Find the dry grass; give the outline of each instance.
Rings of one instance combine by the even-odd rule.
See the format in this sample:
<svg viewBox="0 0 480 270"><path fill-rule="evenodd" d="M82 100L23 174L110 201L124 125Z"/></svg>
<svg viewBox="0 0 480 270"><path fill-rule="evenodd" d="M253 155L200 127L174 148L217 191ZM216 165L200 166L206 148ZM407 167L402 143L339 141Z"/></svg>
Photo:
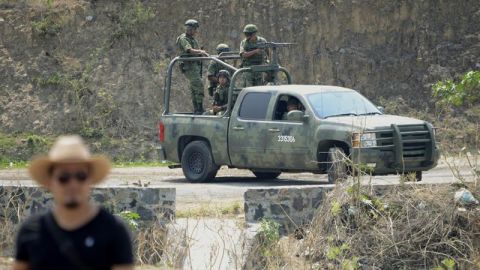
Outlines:
<svg viewBox="0 0 480 270"><path fill-rule="evenodd" d="M329 194L311 225L303 246L307 252L309 261L320 264L322 268L339 268L346 264L354 266L364 265L370 268L385 269L425 269L437 266L445 259L454 259L457 265L466 268L472 268L479 265L475 258L479 259L480 243L480 210L474 209L461 212L453 201L453 187L420 187L412 185L392 188L387 194L381 197L376 196L363 189L356 191L349 185L338 186L335 191ZM475 194L480 195L478 187Z"/></svg>
<svg viewBox="0 0 480 270"><path fill-rule="evenodd" d="M216 202L203 203L190 206L179 209L176 210L176 218L203 218L207 217L212 218L235 218L242 214L243 214L243 205L238 201L230 201L232 202L214 203Z"/></svg>
<svg viewBox="0 0 480 270"><path fill-rule="evenodd" d="M20 189L12 189L2 188L0 191L0 256L12 256L14 251L14 244L19 224L25 216L25 212L30 200Z"/></svg>
<svg viewBox="0 0 480 270"><path fill-rule="evenodd" d="M156 265L171 268L176 268L181 267L186 250L186 236L184 230L178 230L171 226L165 226L155 223L144 227L135 232L134 247L134 254L138 263L141 265Z"/></svg>
<svg viewBox="0 0 480 270"><path fill-rule="evenodd" d="M367 187L359 189L348 184L337 185L335 190L328 194L310 225L299 229L295 233L279 239L273 243L267 242L261 237L249 253L257 255L251 258L250 269L436 269L480 269L480 210L478 206L463 209L453 202L455 186L432 186L406 185L393 187L381 196L376 195ZM476 197L480 198L480 188L473 189L471 184L470 189ZM443 264L453 263L455 268L448 268Z"/></svg>

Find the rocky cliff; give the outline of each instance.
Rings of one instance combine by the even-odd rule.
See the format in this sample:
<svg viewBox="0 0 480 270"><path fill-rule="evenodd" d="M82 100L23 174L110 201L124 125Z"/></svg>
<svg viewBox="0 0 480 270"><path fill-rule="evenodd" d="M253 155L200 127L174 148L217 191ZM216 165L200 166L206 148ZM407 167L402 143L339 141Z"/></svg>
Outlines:
<svg viewBox="0 0 480 270"><path fill-rule="evenodd" d="M409 0L393 1L371 0L315 0L184 1L143 1L15 0L0 0L0 128L3 133L22 133L29 132L52 135L67 132L76 132L100 142L104 138L129 138L139 144L155 142L156 122L161 112L162 89L166 65L175 55L175 38L183 29L183 22L188 18L197 18L201 25L199 36L200 43L210 52L222 41L237 49L242 37L242 27L247 23L256 23L260 30L259 34L272 41L294 42L298 45L291 49L282 51L282 64L291 70L295 83L332 84L355 88L371 99L403 97L411 106L424 106L431 104L430 84L440 79L454 76L466 70L480 68L480 0ZM187 90L178 89L178 106L190 106ZM131 152L138 148L132 145Z"/></svg>

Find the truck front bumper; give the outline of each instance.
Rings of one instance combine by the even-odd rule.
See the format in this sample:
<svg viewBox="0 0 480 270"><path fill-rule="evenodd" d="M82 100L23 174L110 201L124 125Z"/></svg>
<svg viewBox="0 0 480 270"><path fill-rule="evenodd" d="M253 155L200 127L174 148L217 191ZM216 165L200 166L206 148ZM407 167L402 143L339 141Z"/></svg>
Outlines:
<svg viewBox="0 0 480 270"><path fill-rule="evenodd" d="M351 156L354 166L358 166L360 168L364 168L376 175L388 174L405 172L426 171L437 166L440 153L438 147L435 147L430 155L423 159L398 158L398 155L394 152L396 150L388 151L372 148L351 148Z"/></svg>

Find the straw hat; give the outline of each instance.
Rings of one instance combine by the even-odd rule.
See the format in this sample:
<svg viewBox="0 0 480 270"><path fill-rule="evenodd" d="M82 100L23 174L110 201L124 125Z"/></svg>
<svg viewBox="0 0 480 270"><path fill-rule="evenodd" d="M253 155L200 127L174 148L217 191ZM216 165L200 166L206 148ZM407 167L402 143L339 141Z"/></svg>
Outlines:
<svg viewBox="0 0 480 270"><path fill-rule="evenodd" d="M40 184L46 186L50 180L51 176L49 171L52 165L56 164L75 163L84 163L90 165L90 177L93 183L96 184L102 181L108 174L110 172L111 166L109 159L104 156L92 156L80 136L72 135L70 136L60 136L55 142L48 155L38 157L32 160L28 170L32 178Z"/></svg>

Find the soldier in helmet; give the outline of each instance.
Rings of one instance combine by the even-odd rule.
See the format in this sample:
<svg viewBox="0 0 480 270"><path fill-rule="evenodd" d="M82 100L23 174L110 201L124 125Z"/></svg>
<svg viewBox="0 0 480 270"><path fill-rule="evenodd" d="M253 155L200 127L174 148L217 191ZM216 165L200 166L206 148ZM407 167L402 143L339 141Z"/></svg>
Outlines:
<svg viewBox="0 0 480 270"><path fill-rule="evenodd" d="M212 60L209 64L207 74L210 85L208 89L209 95L212 97L218 84L218 78L217 80L218 73L220 70L225 69L225 67L218 63ZM229 46L226 44L221 43L217 45L216 50L218 55L219 55L223 52L229 52L230 50ZM231 72L233 71L229 70L227 70Z"/></svg>
<svg viewBox="0 0 480 270"><path fill-rule="evenodd" d="M261 65L267 63L267 53L266 49L262 48L258 48L258 45L267 42L263 37L257 36L257 29L256 25L252 24L247 24L243 31L246 38L241 41L240 48L240 55L242 59L241 67L248 67L254 65ZM253 86L262 84L262 74L258 73L246 73L246 85L253 85Z"/></svg>
<svg viewBox="0 0 480 270"><path fill-rule="evenodd" d="M214 95L214 101L212 111L213 109L213 114L223 113L227 109L228 103L228 94L230 83L230 72L227 70L220 70L217 76L219 84L216 89Z"/></svg>
<svg viewBox="0 0 480 270"><path fill-rule="evenodd" d="M181 70L190 82L190 88L193 106L195 114L203 114L203 108L204 86L201 77L201 67L202 63L200 62L184 61L186 62L181 63ZM197 33L199 25L198 21L190 19L185 22L185 32L178 37L176 41L180 54L184 57L203 56L208 56L208 53L201 49L200 48L198 42L194 37Z"/></svg>

